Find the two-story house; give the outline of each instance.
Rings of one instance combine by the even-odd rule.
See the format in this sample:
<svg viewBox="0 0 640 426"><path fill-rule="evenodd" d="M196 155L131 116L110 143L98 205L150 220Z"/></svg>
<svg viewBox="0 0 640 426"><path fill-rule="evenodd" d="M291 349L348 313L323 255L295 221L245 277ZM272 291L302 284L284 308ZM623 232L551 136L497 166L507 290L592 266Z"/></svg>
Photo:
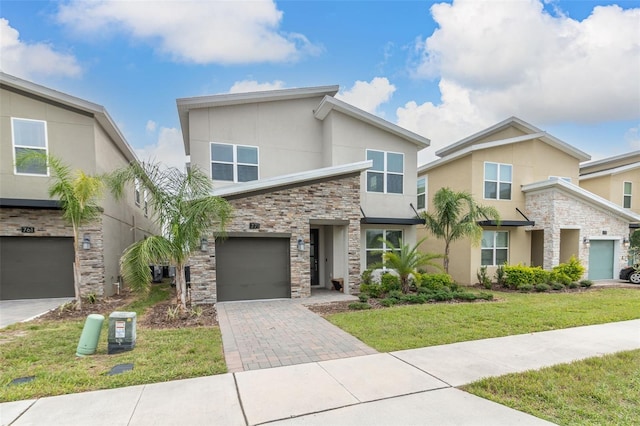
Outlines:
<svg viewBox="0 0 640 426"><path fill-rule="evenodd" d="M190 167L198 167L210 176L214 184L214 195L224 197L235 207L235 214L224 239L210 235L200 254L191 258L191 288L193 300L206 302L289 297L308 297L313 287L332 287L332 280L343 286L345 292L358 291L361 270L381 259L381 252L392 248L386 244L415 243L418 220L414 208L416 196L417 152L429 145L429 140L335 98L339 86L329 86L178 99L177 104L183 135L186 154L190 155Z"/></svg>
<svg viewBox="0 0 640 426"><path fill-rule="evenodd" d="M103 212L95 222L81 228L82 242L74 248L72 227L63 219L58 201L49 197L50 171L45 167L32 164L15 164L16 157L23 151L35 151L54 156L73 169L80 169L89 174L103 174L137 160L133 152L104 107L0 72L0 300L25 299L74 296L73 273L74 251L80 250L81 294L112 295L119 278L119 261L122 251L133 242L149 234L153 229L149 222L144 190L139 187L131 188L125 199L117 202L106 192L101 204Z"/></svg>
<svg viewBox="0 0 640 426"><path fill-rule="evenodd" d="M580 163L590 159L589 155L520 119L512 117L436 152L439 159L418 168L418 207L429 209L429 199L441 187L470 192L479 204L495 207L501 213L501 223L488 220L479 222L483 229L481 246L473 246L468 239L459 240L452 245L450 259L450 272L456 281L466 284L477 282L476 274L481 266L487 266L489 273L493 274L497 266L506 263L539 266L549 269L575 255L588 269L589 279L614 279L625 264L629 224L640 219L637 214L578 186L580 175ZM443 243L431 235L422 247L425 252L443 253ZM428 231L421 229L420 236L426 236Z"/></svg>

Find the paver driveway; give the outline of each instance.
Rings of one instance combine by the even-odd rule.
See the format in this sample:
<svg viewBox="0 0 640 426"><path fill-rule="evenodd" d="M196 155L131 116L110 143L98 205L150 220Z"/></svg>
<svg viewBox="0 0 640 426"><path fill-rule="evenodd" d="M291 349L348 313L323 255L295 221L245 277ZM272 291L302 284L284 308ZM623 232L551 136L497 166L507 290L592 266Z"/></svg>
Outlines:
<svg viewBox="0 0 640 426"><path fill-rule="evenodd" d="M216 305L223 341L226 362L229 372L235 372L352 357L378 353L376 351L304 307L299 300L282 299L282 300L232 302L221 302Z"/></svg>

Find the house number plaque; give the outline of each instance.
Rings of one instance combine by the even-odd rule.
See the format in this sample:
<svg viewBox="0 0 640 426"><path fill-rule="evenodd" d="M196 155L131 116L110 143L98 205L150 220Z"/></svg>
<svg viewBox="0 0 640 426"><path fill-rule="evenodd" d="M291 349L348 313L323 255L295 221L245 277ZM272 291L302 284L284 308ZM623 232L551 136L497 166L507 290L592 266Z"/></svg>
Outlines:
<svg viewBox="0 0 640 426"><path fill-rule="evenodd" d="M21 228L21 232L24 233L35 233L35 227L29 226L22 226Z"/></svg>
<svg viewBox="0 0 640 426"><path fill-rule="evenodd" d="M251 229L260 229L260 223L250 222L249 227Z"/></svg>

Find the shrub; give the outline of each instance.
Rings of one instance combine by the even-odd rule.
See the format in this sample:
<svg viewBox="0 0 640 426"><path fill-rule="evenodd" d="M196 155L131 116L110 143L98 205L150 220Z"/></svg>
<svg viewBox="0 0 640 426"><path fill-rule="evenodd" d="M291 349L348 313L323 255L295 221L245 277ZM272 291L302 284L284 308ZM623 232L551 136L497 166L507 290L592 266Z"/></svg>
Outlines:
<svg viewBox="0 0 640 426"><path fill-rule="evenodd" d="M424 288L433 290L452 289L457 287L450 275L443 273L439 274L423 274L421 278L420 288Z"/></svg>
<svg viewBox="0 0 640 426"><path fill-rule="evenodd" d="M580 285L576 282L572 282L567 286L571 289L574 289L578 287Z"/></svg>
<svg viewBox="0 0 640 426"><path fill-rule="evenodd" d="M590 287L594 284L593 283L591 280L585 279L583 281L582 279L579 283L581 287L589 288Z"/></svg>
<svg viewBox="0 0 640 426"><path fill-rule="evenodd" d="M551 288L551 286L545 283L539 283L535 285L534 288L536 292L545 292L550 290Z"/></svg>
<svg viewBox="0 0 640 426"><path fill-rule="evenodd" d="M581 262L575 256L571 256L571 257L567 263L563 263L553 268L553 271L561 273L567 276L572 282L576 282L581 279L585 272L585 267L581 265Z"/></svg>
<svg viewBox="0 0 640 426"><path fill-rule="evenodd" d="M358 302L353 302L355 303L351 303L348 305L349 309L356 310L362 310L371 309L372 307L368 303Z"/></svg>
<svg viewBox="0 0 640 426"><path fill-rule="evenodd" d="M497 284L504 287L506 286L505 279L505 265L499 265L496 270L495 275L496 280Z"/></svg>
<svg viewBox="0 0 640 426"><path fill-rule="evenodd" d="M487 273L487 267L488 266L484 265L483 266L482 265L477 273L477 278L479 283L485 287L485 288L490 289L492 288L492 284L490 279Z"/></svg>
<svg viewBox="0 0 640 426"><path fill-rule="evenodd" d="M472 301L477 299L477 297L475 293L463 291L459 291L459 292L454 293L454 298L460 300Z"/></svg>
<svg viewBox="0 0 640 426"><path fill-rule="evenodd" d="M561 283L555 282L554 281L551 285L552 289L555 290L563 290L565 287L565 285Z"/></svg>
<svg viewBox="0 0 640 426"><path fill-rule="evenodd" d="M360 285L360 289L361 293L364 293L369 295L370 297L374 298L378 298L383 294L381 285L372 283L370 284L362 284Z"/></svg>
<svg viewBox="0 0 640 426"><path fill-rule="evenodd" d="M572 281L566 274L560 271L554 271L550 273L550 281L558 283L566 287L570 285Z"/></svg>
<svg viewBox="0 0 640 426"><path fill-rule="evenodd" d="M509 288L516 289L520 289L520 286L526 284L533 285L542 283L546 283L550 281L550 273L539 267L534 267L524 266L519 264L514 266L504 266L504 272L505 276L504 281Z"/></svg>
<svg viewBox="0 0 640 426"><path fill-rule="evenodd" d="M361 287L363 284L367 285L372 284L372 277L373 271L370 269L366 269L361 275Z"/></svg>
<svg viewBox="0 0 640 426"><path fill-rule="evenodd" d="M522 284L517 287L517 290L523 292L529 292L533 289L533 285L526 283L524 284Z"/></svg>
<svg viewBox="0 0 640 426"><path fill-rule="evenodd" d="M402 300L403 301L410 304L424 304L429 299L423 294L407 294L403 295Z"/></svg>
<svg viewBox="0 0 640 426"><path fill-rule="evenodd" d="M479 299L481 299L489 301L493 300L494 296L490 293L480 292L475 296Z"/></svg>
<svg viewBox="0 0 640 426"><path fill-rule="evenodd" d="M436 290L430 293L424 294L427 298L427 300L440 301L446 301L451 300L455 297L451 291L444 289L441 290Z"/></svg>
<svg viewBox="0 0 640 426"><path fill-rule="evenodd" d="M86 295L85 300L86 300L88 304L94 304L97 302L98 298L97 294L92 292Z"/></svg>
<svg viewBox="0 0 640 426"><path fill-rule="evenodd" d="M381 280L381 285L382 293L387 293L394 290L400 290L401 288L400 281L398 276L387 272L382 275Z"/></svg>
<svg viewBox="0 0 640 426"><path fill-rule="evenodd" d="M368 302L369 298L368 294L364 293L363 293L358 296L359 300L359 301L364 303Z"/></svg>
<svg viewBox="0 0 640 426"><path fill-rule="evenodd" d="M387 298L389 298L397 300L401 300L404 295L403 294L401 291L402 290L392 290L387 294Z"/></svg>
<svg viewBox="0 0 640 426"><path fill-rule="evenodd" d="M397 299L393 298L384 298L386 299L382 299L378 302L383 306L388 307L395 305L398 301Z"/></svg>

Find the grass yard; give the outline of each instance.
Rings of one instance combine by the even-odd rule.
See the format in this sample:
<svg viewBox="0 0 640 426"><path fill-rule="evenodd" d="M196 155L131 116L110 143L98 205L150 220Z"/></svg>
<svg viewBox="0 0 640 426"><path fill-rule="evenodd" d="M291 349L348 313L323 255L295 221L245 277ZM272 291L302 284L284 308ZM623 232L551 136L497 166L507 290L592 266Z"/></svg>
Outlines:
<svg viewBox="0 0 640 426"><path fill-rule="evenodd" d="M560 425L640 425L640 349L555 366L535 371L484 379L461 388L476 395L533 415Z"/></svg>
<svg viewBox="0 0 640 426"><path fill-rule="evenodd" d="M497 302L465 303L446 303L402 306L380 309L334 314L326 319L379 351L384 352L430 346L487 338L628 320L640 318L640 291L633 289L594 289L577 293L543 293L529 294L493 292Z"/></svg>

